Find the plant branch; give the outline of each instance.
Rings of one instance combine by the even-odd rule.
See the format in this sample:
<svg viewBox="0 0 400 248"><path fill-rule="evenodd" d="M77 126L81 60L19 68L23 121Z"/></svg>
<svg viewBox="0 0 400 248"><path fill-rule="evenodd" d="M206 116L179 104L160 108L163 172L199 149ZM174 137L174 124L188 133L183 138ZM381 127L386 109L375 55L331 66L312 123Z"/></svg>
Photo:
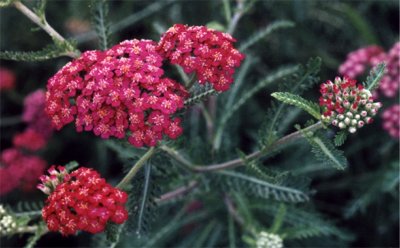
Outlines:
<svg viewBox="0 0 400 248"><path fill-rule="evenodd" d="M191 180L188 185L182 186L172 191L166 193L160 196L159 198L155 199L155 201L156 203L160 203L174 199L182 196L186 194L195 188L199 185L199 182L195 180Z"/></svg>
<svg viewBox="0 0 400 248"><path fill-rule="evenodd" d="M269 154L273 151L282 146L290 143L299 139L303 137L303 133L317 130L325 126L321 122L317 122L317 123L301 130L292 133L287 135L276 141L270 145L260 150L254 152L248 155L244 158L239 158L225 162L217 164L207 165L194 165L175 150L166 146L162 146L159 148L166 152L173 158L187 167L191 170L198 173L228 169L234 168L240 166L245 165L245 161L255 159Z"/></svg>
<svg viewBox="0 0 400 248"><path fill-rule="evenodd" d="M155 147L151 147L135 164L122 180L120 181L116 187L121 188L125 188L132 178L136 175L139 170L145 163L154 153L156 151Z"/></svg>
<svg viewBox="0 0 400 248"><path fill-rule="evenodd" d="M60 43L69 44L69 47L73 48L72 47L67 40L63 37L52 27L48 24L45 18L41 18L22 3L20 1L16 1L15 3L14 1L14 6L22 13L32 21L40 27L52 37L52 39ZM73 58L77 58L80 54L76 51L70 51L65 53L65 55Z"/></svg>
<svg viewBox="0 0 400 248"><path fill-rule="evenodd" d="M229 196L230 195L225 194L224 199L224 201L229 213L234 219L239 224L242 226L246 225L244 219L240 216L235 207L232 200Z"/></svg>
<svg viewBox="0 0 400 248"><path fill-rule="evenodd" d="M237 4L236 8L235 13L230 22L229 21L229 25L227 31L229 34L233 34L240 19L244 13L245 8L244 7L244 0L237 0Z"/></svg>

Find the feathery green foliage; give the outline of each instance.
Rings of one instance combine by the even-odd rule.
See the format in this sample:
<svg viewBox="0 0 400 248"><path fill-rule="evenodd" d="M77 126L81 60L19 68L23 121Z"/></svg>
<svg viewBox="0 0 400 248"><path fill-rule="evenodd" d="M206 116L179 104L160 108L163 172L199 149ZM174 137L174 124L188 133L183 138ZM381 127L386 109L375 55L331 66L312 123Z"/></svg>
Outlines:
<svg viewBox="0 0 400 248"><path fill-rule="evenodd" d="M242 173L231 171L220 171L213 174L213 177L216 177L216 183L218 184L226 190L232 189L244 192L245 193L263 198L269 199L271 197L278 201L299 202L308 201L308 197L305 193L294 188L290 188L282 185L278 185L270 183L256 177L246 175Z"/></svg>
<svg viewBox="0 0 400 248"><path fill-rule="evenodd" d="M241 44L239 48L240 51L244 51L261 40L269 35L275 31L280 30L286 28L291 28L295 26L293 22L285 20L278 20L280 21L275 21L270 24L266 27L260 30L259 30L252 35L247 40L242 43Z"/></svg>
<svg viewBox="0 0 400 248"><path fill-rule="evenodd" d="M384 76L385 72L386 65L383 63L381 63L371 70L369 75L367 78L365 84L364 82L364 87L372 92L372 91L376 90L379 86L379 83L383 76Z"/></svg>
<svg viewBox="0 0 400 248"><path fill-rule="evenodd" d="M110 35L110 25L107 21L108 9L108 1L106 0L91 0L91 4L92 22L95 27L96 32L99 39L99 45L101 50L106 50L110 45L109 39Z"/></svg>
<svg viewBox="0 0 400 248"><path fill-rule="evenodd" d="M6 7L11 5L12 4L16 1L18 0L1 0L0 3L0 8L2 7Z"/></svg>
<svg viewBox="0 0 400 248"><path fill-rule="evenodd" d="M288 104L293 105L304 110L318 120L320 119L320 110L319 105L310 101L306 100L298 95L293 94L286 92L275 92L270 95L272 96L280 101L281 101Z"/></svg>
<svg viewBox="0 0 400 248"><path fill-rule="evenodd" d="M335 135L334 142L335 146L339 146L343 145L347 138L347 132L345 131L341 131L339 132Z"/></svg>
<svg viewBox="0 0 400 248"><path fill-rule="evenodd" d="M70 43L66 42L65 43L53 44L47 46L41 50L39 51L22 52L16 51L0 51L0 59L18 61L43 61L63 56L67 56L67 52L72 52L73 50L71 47Z"/></svg>
<svg viewBox="0 0 400 248"><path fill-rule="evenodd" d="M344 170L347 166L347 159L344 157L343 152L335 148L335 145L328 139L319 131L313 133L311 132L307 133L303 132L303 135L307 140L312 147L312 151L316 158L322 163L328 166L334 167L339 170ZM298 125L295 127L300 130Z"/></svg>

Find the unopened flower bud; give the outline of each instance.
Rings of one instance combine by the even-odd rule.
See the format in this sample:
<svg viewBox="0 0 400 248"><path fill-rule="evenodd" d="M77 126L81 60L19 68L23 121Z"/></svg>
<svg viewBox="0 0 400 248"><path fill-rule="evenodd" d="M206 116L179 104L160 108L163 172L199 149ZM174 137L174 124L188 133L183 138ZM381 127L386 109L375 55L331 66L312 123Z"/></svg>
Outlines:
<svg viewBox="0 0 400 248"><path fill-rule="evenodd" d="M354 127L349 127L348 131L351 133L355 133L357 129Z"/></svg>
<svg viewBox="0 0 400 248"><path fill-rule="evenodd" d="M357 124L357 120L353 119L351 121L351 125L354 126Z"/></svg>
<svg viewBox="0 0 400 248"><path fill-rule="evenodd" d="M345 123L341 122L339 122L338 127L341 129L347 128L346 127Z"/></svg>
<svg viewBox="0 0 400 248"><path fill-rule="evenodd" d="M364 122L363 121L359 121L357 126L360 128L364 126Z"/></svg>
<svg viewBox="0 0 400 248"><path fill-rule="evenodd" d="M358 114L356 114L354 118L357 120L359 120L361 116Z"/></svg>
<svg viewBox="0 0 400 248"><path fill-rule="evenodd" d="M347 116L344 120L344 122L347 126L348 125L350 124L350 120Z"/></svg>

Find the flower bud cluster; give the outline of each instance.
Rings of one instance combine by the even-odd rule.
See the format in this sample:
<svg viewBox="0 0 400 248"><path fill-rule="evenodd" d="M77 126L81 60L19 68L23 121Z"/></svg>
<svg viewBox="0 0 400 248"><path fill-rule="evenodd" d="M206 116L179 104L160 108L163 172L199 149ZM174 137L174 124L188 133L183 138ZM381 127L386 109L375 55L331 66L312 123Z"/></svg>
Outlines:
<svg viewBox="0 0 400 248"><path fill-rule="evenodd" d="M348 54L346 60L339 68L339 72L343 75L347 76L351 78L355 78L363 73L370 67L376 66L378 64L384 62L386 65L386 72L382 79L379 87L379 91L386 97L394 97L397 95L400 84L400 42L396 42L387 54L381 47L373 45L361 48ZM375 92L374 91L374 95L379 93Z"/></svg>
<svg viewBox="0 0 400 248"><path fill-rule="evenodd" d="M37 178L43 173L47 164L45 161L38 157L33 155L28 155L19 150L15 148L9 148L2 151L0 159L1 166L0 167L0 195L6 194L18 187L22 188L24 190L29 191L33 190L36 183Z"/></svg>
<svg viewBox="0 0 400 248"><path fill-rule="evenodd" d="M329 80L320 86L320 92L322 95L319 100L320 106L322 106L324 111L321 118L324 122L329 123L342 129L346 130L351 133L355 133L357 129L362 127L366 124L372 123L372 117L376 115L377 112L382 105L378 102L373 103L372 93L361 85L357 85L355 80L345 77L342 79L337 76L333 82Z"/></svg>
<svg viewBox="0 0 400 248"><path fill-rule="evenodd" d="M70 173L66 172L65 168L58 166L57 168L54 166L48 170L50 176L43 176L39 179L43 182L37 187L47 194L49 194L45 206L42 210L42 216L50 231L58 231L65 235L73 235L79 230L87 231L93 234L104 231L106 225L109 221L120 224L126 221L128 217L128 213L124 206L128 197L127 193L111 186L93 169L82 167Z"/></svg>
<svg viewBox="0 0 400 248"><path fill-rule="evenodd" d="M398 139L400 138L400 104L396 104L386 109L385 110L381 116L383 121L383 127L393 138Z"/></svg>
<svg viewBox="0 0 400 248"><path fill-rule="evenodd" d="M8 235L14 232L17 228L17 224L14 217L8 213L6 209L2 206L4 205L0 205L0 236L3 236Z"/></svg>
<svg viewBox="0 0 400 248"><path fill-rule="evenodd" d="M283 246L283 241L281 237L279 235L263 231L258 234L256 242L256 247L259 248L282 248Z"/></svg>
<svg viewBox="0 0 400 248"><path fill-rule="evenodd" d="M189 26L181 24L176 24L163 35L158 45L157 49L163 57L169 60L173 64L181 65L186 73L196 72L198 80L200 84L204 84L208 82L212 84L215 90L220 91L224 91L228 90L233 81L234 68L239 66L244 57L244 55L234 48L233 44L236 40L228 34L213 30L203 26Z"/></svg>
<svg viewBox="0 0 400 248"><path fill-rule="evenodd" d="M77 131L92 131L103 138L115 137L121 139L125 137L127 130L131 133L128 141L133 145L139 147L144 145L153 146L160 140L164 134L174 139L182 133L182 129L180 125L181 119L171 116L177 111L183 107L188 94L184 87L171 79L163 78L162 58L155 50L156 44L149 40L127 40L103 52L99 51L87 51L79 58L67 64L48 81L46 99L46 110L55 128L60 129L65 125L75 120Z"/></svg>

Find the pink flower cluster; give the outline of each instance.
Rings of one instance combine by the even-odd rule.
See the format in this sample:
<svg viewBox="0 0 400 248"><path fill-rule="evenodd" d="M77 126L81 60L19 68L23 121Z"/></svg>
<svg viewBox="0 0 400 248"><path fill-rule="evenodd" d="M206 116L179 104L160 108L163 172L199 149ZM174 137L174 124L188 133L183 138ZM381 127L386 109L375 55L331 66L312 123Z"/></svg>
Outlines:
<svg viewBox="0 0 400 248"><path fill-rule="evenodd" d="M320 105L325 110L321 118L325 122L346 130L351 133L357 132L356 130L373 121L372 117L376 115L377 112L382 105L378 102L374 104L371 92L363 87L362 85L357 85L357 81L346 77L342 79L337 76L333 82L329 80L321 85L320 88L321 96L319 100Z"/></svg>
<svg viewBox="0 0 400 248"><path fill-rule="evenodd" d="M0 91L13 89L15 86L15 76L13 72L5 68L1 67L0 68Z"/></svg>
<svg viewBox="0 0 400 248"><path fill-rule="evenodd" d="M26 129L24 132L14 135L13 140L13 145L16 147L24 149L31 151L37 151L44 147L47 143L47 141L42 134L36 132L35 130L31 129Z"/></svg>
<svg viewBox="0 0 400 248"><path fill-rule="evenodd" d="M244 57L244 55L234 48L233 44L236 40L228 34L213 30L203 26L189 26L181 24L176 24L163 35L157 47L157 49L163 57L169 60L173 64L181 65L186 73L190 73L195 72L197 76L199 83L203 84L210 82L217 91L224 91L228 90L233 81L234 68L239 66Z"/></svg>
<svg viewBox="0 0 400 248"><path fill-rule="evenodd" d="M28 124L27 129L30 129L43 136L44 139L49 139L53 131L53 129L51 126L50 118L48 116L45 112L45 92L40 89L31 93L25 97L24 102L24 109L22 117L23 121Z"/></svg>
<svg viewBox="0 0 400 248"><path fill-rule="evenodd" d="M106 225L109 221L120 224L126 221L128 217L128 213L124 206L127 201L128 196L125 192L110 185L93 169L82 167L70 173L67 172L64 167L60 166L57 167L53 166L48 170L49 176L44 175L40 178L43 184L39 184L37 187L50 196L46 199L46 204L42 211L42 215L50 231L59 231L64 235L73 235L79 230L87 231L93 234L104 231Z"/></svg>
<svg viewBox="0 0 400 248"><path fill-rule="evenodd" d="M394 138L399 139L400 137L400 104L396 104L386 109L381 116L382 116L383 122L383 128Z"/></svg>
<svg viewBox="0 0 400 248"><path fill-rule="evenodd" d="M160 140L164 134L173 139L182 134L181 119L171 116L183 107L188 94L184 87L171 79L163 78L162 58L155 50L156 44L149 40L129 40L121 43L104 52L98 51L87 51L79 58L67 64L48 81L46 97L46 112L50 117L55 128L60 129L65 125L75 120L77 131L92 131L103 138L115 137L124 138L127 131L131 132L129 142L136 147L140 147L144 145L153 146Z"/></svg>
<svg viewBox="0 0 400 248"><path fill-rule="evenodd" d="M346 61L339 67L339 72L343 75L345 75L351 78L355 78L366 71L368 67L372 67L378 64L378 63L385 62L387 67L387 71L381 81L379 89L380 92L387 97L394 97L398 92L400 84L400 42L396 42L387 54L381 47L375 45L362 48L352 52L348 54Z"/></svg>
<svg viewBox="0 0 400 248"><path fill-rule="evenodd" d="M33 155L27 155L23 153L19 150L15 148L10 148L3 151L0 158L1 163L0 172L0 195L6 194L18 187L22 188L24 190L29 191L33 190L36 183L37 178L42 174L45 169L47 165L45 161L38 157Z"/></svg>

